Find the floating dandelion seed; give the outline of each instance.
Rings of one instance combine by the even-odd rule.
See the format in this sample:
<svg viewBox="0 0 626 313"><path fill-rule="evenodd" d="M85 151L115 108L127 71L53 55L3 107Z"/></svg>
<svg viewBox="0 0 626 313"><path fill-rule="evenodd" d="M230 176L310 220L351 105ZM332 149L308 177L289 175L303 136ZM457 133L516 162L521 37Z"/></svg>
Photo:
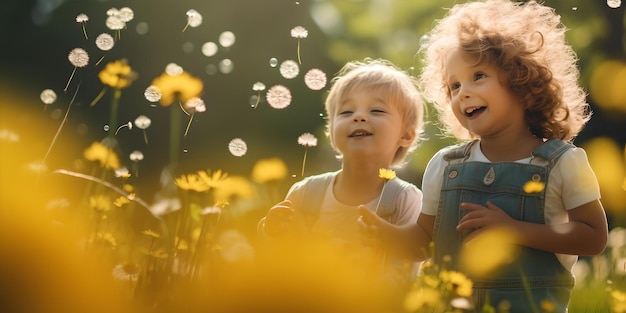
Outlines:
<svg viewBox="0 0 626 313"><path fill-rule="evenodd" d="M142 130L145 144L148 144L148 141L146 129L151 125L151 119L144 115L140 115L135 119L134 123L136 127Z"/></svg>
<svg viewBox="0 0 626 313"><path fill-rule="evenodd" d="M89 61L89 55L84 49L80 48L73 48L68 55L68 59L74 67L72 72L64 89L64 92L66 92L73 77L77 68L86 66Z"/></svg>
<svg viewBox="0 0 626 313"><path fill-rule="evenodd" d="M207 42L203 44L201 48L202 54L208 57L214 56L218 51L218 45L213 42Z"/></svg>
<svg viewBox="0 0 626 313"><path fill-rule="evenodd" d="M119 35L119 31L125 28L125 23L120 19L119 15L110 15L112 16L108 16L105 22L105 25L111 30L117 31Z"/></svg>
<svg viewBox="0 0 626 313"><path fill-rule="evenodd" d="M132 130L132 125L133 125L130 121L126 123L119 126L116 130L114 134L117 135L119 131L123 128L129 128L127 129Z"/></svg>
<svg viewBox="0 0 626 313"><path fill-rule="evenodd" d="M195 113L197 112L201 113L206 111L206 107L204 101L198 97L194 97L185 102L183 110L186 114L190 116L190 118L184 133L184 137L186 137L188 133L189 129L194 117ZM190 111L191 113L188 112Z"/></svg>
<svg viewBox="0 0 626 313"><path fill-rule="evenodd" d="M229 59L224 59L220 61L218 65L220 72L224 74L228 74L232 72L234 68L234 63Z"/></svg>
<svg viewBox="0 0 626 313"><path fill-rule="evenodd" d="M107 33L101 33L96 39L95 41L96 45L100 50L104 51L108 51L112 49L115 43L113 36Z"/></svg>
<svg viewBox="0 0 626 313"><path fill-rule="evenodd" d="M89 19L89 18L86 14L80 13L76 18L76 22L82 24L82 29L86 40L87 39L88 41L88 36L86 30L85 24Z"/></svg>
<svg viewBox="0 0 626 313"><path fill-rule="evenodd" d="M382 190L377 203L376 208L374 213L377 214L378 209L385 189L386 183L390 180L395 178L396 177L396 173L394 170L382 168L380 169L379 170L379 177L385 180L384 181L384 182Z"/></svg>
<svg viewBox="0 0 626 313"><path fill-rule="evenodd" d="M270 67L274 68L275 67L278 65L278 60L275 58L270 58L269 63Z"/></svg>
<svg viewBox="0 0 626 313"><path fill-rule="evenodd" d="M45 111L47 107L47 105L54 103L56 101L57 97L56 93L51 89L46 89L41 92L40 97L41 101L45 104L44 109Z"/></svg>
<svg viewBox="0 0 626 313"><path fill-rule="evenodd" d="M257 108L260 101L261 96L261 92L265 90L266 86L261 82L258 82L254 83L252 88L253 90L258 92L256 99L256 103L251 107L253 108Z"/></svg>
<svg viewBox="0 0 626 313"><path fill-rule="evenodd" d="M158 102L161 98L161 93L158 87L152 85L148 87L147 87L144 92L144 96L148 101L153 103Z"/></svg>
<svg viewBox="0 0 626 313"><path fill-rule="evenodd" d="M305 38L308 36L308 32L305 27L299 26L297 26L292 29L291 30L291 37L296 38L297 38L297 49L298 63L301 64L300 49L300 43L301 39Z"/></svg>
<svg viewBox="0 0 626 313"><path fill-rule="evenodd" d="M288 79L292 79L296 77L299 73L299 64L292 60L287 60L283 62L282 62L279 69L280 73L284 78Z"/></svg>
<svg viewBox="0 0 626 313"><path fill-rule="evenodd" d="M165 70L166 73L173 76L176 75L181 74L185 71L184 70L182 67L175 63L170 63L166 65Z"/></svg>
<svg viewBox="0 0 626 313"><path fill-rule="evenodd" d="M239 138L235 138L230 141L228 145L228 148L230 152L233 156L240 157L246 154L247 150L247 147L246 142Z"/></svg>
<svg viewBox="0 0 626 313"><path fill-rule="evenodd" d="M305 133L298 137L298 144L299 144L305 147L305 151L303 159L301 174L301 176L304 176L304 173L307 156L308 147L313 147L317 145L317 139L313 134L309 133Z"/></svg>
<svg viewBox="0 0 626 313"><path fill-rule="evenodd" d="M611 8L615 9L620 7L621 5L621 0L607 0L607 5Z"/></svg>
<svg viewBox="0 0 626 313"><path fill-rule="evenodd" d="M137 150L135 150L129 154L129 158L133 163L133 172L135 177L138 177L138 162L143 160L144 159L144 155L141 151Z"/></svg>
<svg viewBox="0 0 626 313"><path fill-rule="evenodd" d="M236 37L234 33L230 31L223 31L219 36L218 42L219 42L222 47L226 48L230 47L235 44L236 38Z"/></svg>
<svg viewBox="0 0 626 313"><path fill-rule="evenodd" d="M189 27L197 27L202 24L202 15L195 10L191 9L186 12L187 18L187 22L185 26L182 31L183 32Z"/></svg>
<svg viewBox="0 0 626 313"><path fill-rule="evenodd" d="M274 85L267 91L266 95L266 99L268 103L272 107L276 109L281 109L285 108L290 105L292 97L289 89L282 85Z"/></svg>
<svg viewBox="0 0 626 313"><path fill-rule="evenodd" d="M318 69L311 69L305 74L304 79L306 86L310 88L312 90L320 90L325 87L327 82L327 78L326 73Z"/></svg>
<svg viewBox="0 0 626 313"><path fill-rule="evenodd" d="M134 17L134 11L128 7L122 7L117 13L117 15L122 22L127 23L133 19Z"/></svg>

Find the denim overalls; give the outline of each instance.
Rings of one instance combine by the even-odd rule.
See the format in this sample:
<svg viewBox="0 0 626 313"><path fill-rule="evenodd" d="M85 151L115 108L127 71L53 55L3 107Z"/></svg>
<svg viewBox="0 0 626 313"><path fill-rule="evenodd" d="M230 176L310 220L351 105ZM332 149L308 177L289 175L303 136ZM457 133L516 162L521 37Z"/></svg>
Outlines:
<svg viewBox="0 0 626 313"><path fill-rule="evenodd" d="M560 140L549 140L534 151L530 164L525 164L512 162L488 163L471 161L465 162L475 141L454 148L443 157L450 164L445 168L439 203L439 211L436 217L434 232L434 261L441 265L445 255L449 268L459 270L457 262L464 237L470 232L458 233L455 228L465 212L460 207L461 201L485 205L488 200L516 219L534 223L544 223L545 188L540 192L526 193L523 188L525 183L532 180L548 184L549 172L561 155L574 146ZM555 254L522 246L518 258L496 270L494 274L487 278L470 277L474 283L473 298L476 311L480 312L484 303L497 308L502 301L507 301L510 305L510 313L529 313L541 311L540 303L544 300L550 301L556 309L552 312L567 312L567 307L574 282L574 278L570 271L562 266Z"/></svg>

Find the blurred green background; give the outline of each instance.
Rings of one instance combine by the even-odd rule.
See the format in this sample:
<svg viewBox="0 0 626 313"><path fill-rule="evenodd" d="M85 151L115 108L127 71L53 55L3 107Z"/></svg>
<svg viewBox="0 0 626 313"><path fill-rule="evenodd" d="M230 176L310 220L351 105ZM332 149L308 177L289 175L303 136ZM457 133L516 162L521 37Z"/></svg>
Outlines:
<svg viewBox="0 0 626 313"><path fill-rule="evenodd" d="M144 114L153 120L147 131L150 144L145 145L141 130L121 129L117 136L123 162L130 167L128 156L134 150L141 150L146 158L139 163L140 175L132 179L139 196L149 200L158 189L161 169L167 165L169 120L170 110L151 103L144 98L144 91L169 63L175 63L204 82L202 98L208 107L206 112L196 114L187 136L181 142L180 173L220 169L230 174L248 176L258 159L277 157L285 161L291 175L280 187L283 192L300 177L304 147L297 144L297 138L307 131L319 138L318 146L308 149L306 175L336 169L340 166L324 135L323 100L328 87L316 92L306 87L302 78L309 69L317 68L325 72L329 80L345 62L367 57L388 59L407 71L419 73L420 63L415 57L421 38L448 7L463 1L339 0L296 1L292 0L131 0L10 0L0 6L1 43L0 56L0 127L5 142L9 132L17 132L24 147L24 161L43 159L75 91L76 97L66 123L46 161L49 168L81 169L82 151L91 143L108 135L104 129L109 120L110 91L93 108L88 105L103 89L97 75L107 62L125 58L139 78L122 93L117 121L122 124ZM605 1L545 1L556 10L569 30L568 39L580 57L581 83L588 92L594 117L574 143L585 148L601 184L603 200L613 226L626 225L626 70L624 5L612 9ZM443 138L433 122L427 129L427 139L398 174L420 186L422 172L429 158L440 148L454 141ZM116 34L105 25L107 9L131 7L135 17L118 33L119 39L111 51L102 51L95 46L95 38L102 33ZM308 29L308 37L300 40L301 72L294 80L282 77L277 67L270 66L270 60L297 60L298 40L289 33L296 25ZM293 95L291 105L281 110L270 108L263 95L267 89L278 84L288 87ZM73 70L67 56L71 49L84 48L91 55L87 67L77 69L67 93L62 92ZM237 41L229 48L220 47L216 55L207 58L200 49L205 42L216 42L224 31L232 31ZM242 157L234 157L228 150L228 143L236 137L247 142L248 152ZM251 109L251 97L258 94L251 88L256 81L266 84L259 108ZM184 30L189 9L195 9L203 18L201 25ZM39 93L48 88L57 92L58 100L44 109ZM224 59L233 63L232 72L220 72L219 65ZM83 26L75 21L81 12L90 18ZM430 113L429 119L434 122L436 117ZM88 39L82 34L84 25ZM111 132L120 125L111 125Z"/></svg>

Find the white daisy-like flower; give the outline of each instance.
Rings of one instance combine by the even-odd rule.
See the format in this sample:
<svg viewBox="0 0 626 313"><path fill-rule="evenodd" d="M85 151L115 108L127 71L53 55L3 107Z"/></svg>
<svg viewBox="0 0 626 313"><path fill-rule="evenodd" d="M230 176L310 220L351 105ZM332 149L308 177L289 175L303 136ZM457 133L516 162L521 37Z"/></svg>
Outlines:
<svg viewBox="0 0 626 313"><path fill-rule="evenodd" d="M307 132L298 137L298 144L299 144L306 147L313 147L317 145L318 139L312 134Z"/></svg>
<svg viewBox="0 0 626 313"><path fill-rule="evenodd" d="M307 38L308 34L308 33L307 29L302 26L297 26L291 29L291 37L300 39L305 38Z"/></svg>

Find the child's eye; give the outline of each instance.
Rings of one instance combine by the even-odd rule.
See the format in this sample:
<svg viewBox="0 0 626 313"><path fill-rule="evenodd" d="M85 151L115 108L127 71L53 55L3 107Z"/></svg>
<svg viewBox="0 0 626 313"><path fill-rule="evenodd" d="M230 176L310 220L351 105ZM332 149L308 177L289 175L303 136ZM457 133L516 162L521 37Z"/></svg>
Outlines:
<svg viewBox="0 0 626 313"><path fill-rule="evenodd" d="M454 90L459 89L460 87L460 83L456 82L458 83L453 83L449 85L449 87L451 91Z"/></svg>
<svg viewBox="0 0 626 313"><path fill-rule="evenodd" d="M385 111L381 109L372 109L371 112L376 113L385 113Z"/></svg>
<svg viewBox="0 0 626 313"><path fill-rule="evenodd" d="M482 73L476 73L474 76L474 80L478 80L486 77L486 74Z"/></svg>
<svg viewBox="0 0 626 313"><path fill-rule="evenodd" d="M341 111L340 110L339 115L345 115L350 114L353 112L349 110L344 110L346 111Z"/></svg>

